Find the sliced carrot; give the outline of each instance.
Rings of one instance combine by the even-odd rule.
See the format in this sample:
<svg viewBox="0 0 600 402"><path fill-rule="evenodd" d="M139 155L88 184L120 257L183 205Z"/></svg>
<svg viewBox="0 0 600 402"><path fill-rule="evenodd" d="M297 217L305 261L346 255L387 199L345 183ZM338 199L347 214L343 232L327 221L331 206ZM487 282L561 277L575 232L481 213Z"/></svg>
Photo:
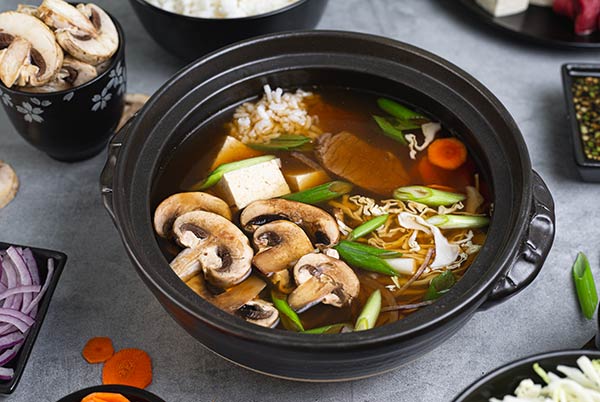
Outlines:
<svg viewBox="0 0 600 402"><path fill-rule="evenodd" d="M96 337L89 340L83 349L82 354L84 358L88 363L93 364L98 363L102 363L108 360L114 354L114 350L111 339L106 337Z"/></svg>
<svg viewBox="0 0 600 402"><path fill-rule="evenodd" d="M456 138L443 138L437 139L430 144L427 150L428 156L430 163L441 168L449 170L453 170L457 169L465 163L467 159L467 150L464 144Z"/></svg>
<svg viewBox="0 0 600 402"><path fill-rule="evenodd" d="M93 393L85 397L81 402L130 402L130 400L120 394L111 393L97 392L98 393Z"/></svg>
<svg viewBox="0 0 600 402"><path fill-rule="evenodd" d="M130 348L121 350L114 354L104 365L102 376L103 384L116 384L133 386L143 389L152 383L152 364L149 355L145 352L139 349Z"/></svg>

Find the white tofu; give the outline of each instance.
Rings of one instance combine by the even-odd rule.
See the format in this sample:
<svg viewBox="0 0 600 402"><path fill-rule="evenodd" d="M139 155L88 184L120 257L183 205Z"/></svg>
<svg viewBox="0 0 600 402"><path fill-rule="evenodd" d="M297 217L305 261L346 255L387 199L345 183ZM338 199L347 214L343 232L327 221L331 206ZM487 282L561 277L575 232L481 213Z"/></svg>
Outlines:
<svg viewBox="0 0 600 402"><path fill-rule="evenodd" d="M302 191L331 181L331 179L324 170L310 170L309 171L288 173L285 173L285 177L292 191L295 192Z"/></svg>
<svg viewBox="0 0 600 402"><path fill-rule="evenodd" d="M242 209L253 201L278 197L291 192L280 168L282 162L278 159L274 159L269 161L248 167L225 173L219 183L215 186L215 190L229 205L238 209Z"/></svg>
<svg viewBox="0 0 600 402"><path fill-rule="evenodd" d="M530 4L539 6L548 7L553 7L554 0L530 0Z"/></svg>
<svg viewBox="0 0 600 402"><path fill-rule="evenodd" d="M501 17L516 14L523 12L527 10L529 4L529 0L476 0L477 4L496 17Z"/></svg>
<svg viewBox="0 0 600 402"><path fill-rule="evenodd" d="M211 166L211 171L223 164L246 159L262 155L261 151L254 150L232 136L227 136L217 155Z"/></svg>

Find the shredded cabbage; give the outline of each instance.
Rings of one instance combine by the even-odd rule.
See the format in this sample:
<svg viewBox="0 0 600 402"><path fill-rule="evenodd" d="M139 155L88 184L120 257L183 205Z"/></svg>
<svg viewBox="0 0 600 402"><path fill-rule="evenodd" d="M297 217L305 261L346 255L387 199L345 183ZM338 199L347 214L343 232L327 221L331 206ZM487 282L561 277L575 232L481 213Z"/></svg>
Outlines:
<svg viewBox="0 0 600 402"><path fill-rule="evenodd" d="M600 360L590 360L587 356L582 356L577 361L578 368L559 365L556 370L567 377L561 377L552 372L546 372L537 362L532 369L548 384L544 386L534 383L533 379L526 379L521 382L515 391L513 395L507 395L501 399L492 398L489 402L600 402Z"/></svg>

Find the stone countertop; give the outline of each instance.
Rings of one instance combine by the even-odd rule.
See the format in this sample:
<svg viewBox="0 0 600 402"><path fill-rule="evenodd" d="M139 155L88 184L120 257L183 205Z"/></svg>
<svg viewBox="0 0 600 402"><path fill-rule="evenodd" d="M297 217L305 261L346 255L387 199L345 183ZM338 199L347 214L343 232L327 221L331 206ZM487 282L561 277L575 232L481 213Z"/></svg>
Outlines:
<svg viewBox="0 0 600 402"><path fill-rule="evenodd" d="M362 31L394 38L423 48L450 60L483 82L507 107L519 125L528 144L534 169L543 176L555 197L558 229L554 247L538 279L518 296L487 311L477 313L464 328L435 351L391 373L362 381L334 384L306 384L273 379L241 369L206 350L172 321L133 271L113 224L102 206L98 190L98 177L106 159L104 153L90 160L74 164L58 163L25 143L15 132L4 113L0 113L0 158L12 164L23 183L16 199L0 213L1 240L61 250L70 257L18 389L6 399L12 402L53 401L77 389L101 383L101 367L86 364L79 353L88 338L101 335L112 337L116 348L138 347L150 352L154 366L154 382L149 389L169 401L413 401L446 402L474 380L499 365L530 354L552 350L581 347L594 334L594 324L580 318L569 271L578 250L586 251L594 267L600 262L600 250L594 237L600 220L597 202L600 186L580 182L572 158L559 67L566 62L598 62L598 51L573 51L533 46L505 36L476 22L447 0L331 0L319 28ZM126 0L96 0L119 19L126 31L129 92L152 93L182 65L154 43L145 32ZM2 0L0 9L13 9L21 0Z"/></svg>

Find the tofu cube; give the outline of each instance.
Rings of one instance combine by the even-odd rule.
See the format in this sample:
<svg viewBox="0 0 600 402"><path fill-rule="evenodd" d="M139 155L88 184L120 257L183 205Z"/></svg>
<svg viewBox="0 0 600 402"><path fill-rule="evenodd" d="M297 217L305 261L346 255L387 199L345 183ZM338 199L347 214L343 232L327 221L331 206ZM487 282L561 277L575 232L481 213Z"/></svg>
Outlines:
<svg viewBox="0 0 600 402"><path fill-rule="evenodd" d="M217 194L226 201L229 205L238 209L242 209L253 201L278 197L290 193L290 190L280 168L282 162L278 159L274 159L269 161L258 164L226 173L215 187Z"/></svg>
<svg viewBox="0 0 600 402"><path fill-rule="evenodd" d="M254 150L232 136L227 136L216 157L211 167L211 171L223 164L251 158L262 155L261 151Z"/></svg>
<svg viewBox="0 0 600 402"><path fill-rule="evenodd" d="M292 191L295 192L302 191L331 181L331 179L324 170L316 170L312 169L307 171L301 172L297 172L285 173L285 177Z"/></svg>
<svg viewBox="0 0 600 402"><path fill-rule="evenodd" d="M529 0L476 0L477 4L496 17L501 17L520 13L526 11L529 5Z"/></svg>

